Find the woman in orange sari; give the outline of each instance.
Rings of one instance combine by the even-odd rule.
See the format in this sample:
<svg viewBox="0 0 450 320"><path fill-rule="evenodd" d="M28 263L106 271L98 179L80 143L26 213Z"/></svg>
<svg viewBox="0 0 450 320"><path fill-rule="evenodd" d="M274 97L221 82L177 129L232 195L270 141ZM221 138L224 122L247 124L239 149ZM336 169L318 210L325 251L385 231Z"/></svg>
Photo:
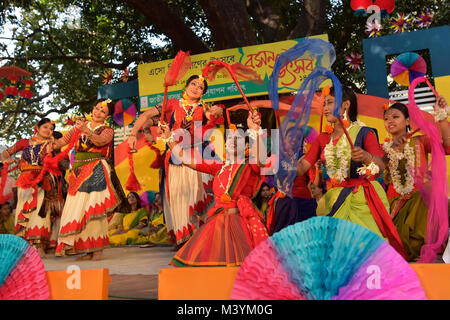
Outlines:
<svg viewBox="0 0 450 320"><path fill-rule="evenodd" d="M169 149L165 154L164 168L161 172L160 181L160 187L164 211L164 216L167 227L170 242L176 244L174 250L178 250L192 235L196 229L204 223L207 211L211 206L213 199L211 190L212 176L175 163L171 159L171 153ZM142 126L154 126L162 122L169 127L172 132L177 133L183 136L182 144L184 149L194 149L201 159L205 153L207 143L203 144L203 134L206 130L215 128L216 124L223 123L222 108L218 106L209 106L202 103L202 97L207 91L207 82L202 76L194 75L188 79L181 99L168 99L163 120L161 117L162 106L158 105L144 112L136 122L128 138L129 148L134 149L136 145L136 134ZM195 141L194 134L201 134ZM200 130L195 127L198 123L201 127ZM213 157L215 153L209 152Z"/></svg>
<svg viewBox="0 0 450 320"><path fill-rule="evenodd" d="M176 254L171 262L173 266L240 266L245 258L255 246L268 237L262 216L250 199L256 195L264 179L261 175L261 165L258 160L254 165L249 159L236 160L238 151L245 152L237 149L235 140L243 139L238 130L234 130L231 134L229 129L226 143L227 157L226 163L219 161L212 163L193 164L183 159L183 165L188 166L195 170L207 173L214 176L213 185L213 190L215 197L215 206L208 211L208 221L200 227L182 248ZM260 119L255 111L247 121L253 141L258 138ZM175 147L174 143L168 143L171 148ZM252 152L258 148L251 148ZM175 156L177 151L173 150Z"/></svg>

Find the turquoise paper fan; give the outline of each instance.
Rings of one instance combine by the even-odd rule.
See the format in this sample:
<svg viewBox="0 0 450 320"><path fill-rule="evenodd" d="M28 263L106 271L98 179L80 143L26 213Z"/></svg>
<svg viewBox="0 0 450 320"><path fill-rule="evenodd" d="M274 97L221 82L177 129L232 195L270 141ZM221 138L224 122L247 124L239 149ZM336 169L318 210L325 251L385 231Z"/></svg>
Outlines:
<svg viewBox="0 0 450 320"><path fill-rule="evenodd" d="M378 300L382 299L395 300L419 300L426 299L426 295L416 274L410 266L387 242L371 231L357 224L345 220L329 217L315 217L286 228L275 234L257 247L249 254L240 268L232 290L231 299L254 300L302 299L313 300Z"/></svg>

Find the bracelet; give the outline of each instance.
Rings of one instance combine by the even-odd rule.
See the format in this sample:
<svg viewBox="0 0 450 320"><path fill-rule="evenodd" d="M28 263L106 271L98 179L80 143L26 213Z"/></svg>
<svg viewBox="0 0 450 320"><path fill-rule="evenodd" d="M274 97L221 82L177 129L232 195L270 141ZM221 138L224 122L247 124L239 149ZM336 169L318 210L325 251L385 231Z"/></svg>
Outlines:
<svg viewBox="0 0 450 320"><path fill-rule="evenodd" d="M380 169L378 165L376 165L373 161L368 164L369 165L364 165L356 170L359 175L363 175L372 176L378 174L380 171Z"/></svg>
<svg viewBox="0 0 450 320"><path fill-rule="evenodd" d="M259 130L250 129L248 130L249 134L249 137L255 140L256 140L258 136L263 134L263 131L261 127L259 127Z"/></svg>
<svg viewBox="0 0 450 320"><path fill-rule="evenodd" d="M174 142L174 136L173 131L170 136L168 138L158 137L158 140L160 140L167 144L167 143L171 143Z"/></svg>
<svg viewBox="0 0 450 320"><path fill-rule="evenodd" d="M130 132L129 136L137 137L136 136L136 134L131 134Z"/></svg>
<svg viewBox="0 0 450 320"><path fill-rule="evenodd" d="M440 108L436 111L434 113L435 121L438 122L444 120L448 119L447 118L450 114L450 107L448 106L445 108Z"/></svg>

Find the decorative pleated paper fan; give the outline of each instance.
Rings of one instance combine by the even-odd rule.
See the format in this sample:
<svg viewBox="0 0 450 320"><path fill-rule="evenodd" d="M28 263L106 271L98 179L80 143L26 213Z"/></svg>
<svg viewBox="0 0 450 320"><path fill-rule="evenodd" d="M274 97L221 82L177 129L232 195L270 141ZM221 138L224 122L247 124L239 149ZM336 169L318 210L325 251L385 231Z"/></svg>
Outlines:
<svg viewBox="0 0 450 320"><path fill-rule="evenodd" d="M24 240L18 236L7 234L0 234L0 300L46 300L50 298L49 290L44 266L40 257L36 250L32 247Z"/></svg>
<svg viewBox="0 0 450 320"><path fill-rule="evenodd" d="M407 262L383 239L369 230L357 224L345 220L329 217L314 217L303 222L292 225L276 233L258 246L249 254L240 268L232 290L231 299L242 300L282 300L286 299L315 300L420 300L427 299L417 275Z"/></svg>
<svg viewBox="0 0 450 320"><path fill-rule="evenodd" d="M125 98L118 101L115 105L115 111L113 115L113 118L116 123L121 126L127 126L133 122L136 116L137 109L134 103L130 100Z"/></svg>
<svg viewBox="0 0 450 320"><path fill-rule="evenodd" d="M392 64L390 70L392 76L396 82L404 86L409 86L410 84L415 78L422 77L426 74L427 68L426 62L421 56L416 53L412 52L408 52L398 55Z"/></svg>

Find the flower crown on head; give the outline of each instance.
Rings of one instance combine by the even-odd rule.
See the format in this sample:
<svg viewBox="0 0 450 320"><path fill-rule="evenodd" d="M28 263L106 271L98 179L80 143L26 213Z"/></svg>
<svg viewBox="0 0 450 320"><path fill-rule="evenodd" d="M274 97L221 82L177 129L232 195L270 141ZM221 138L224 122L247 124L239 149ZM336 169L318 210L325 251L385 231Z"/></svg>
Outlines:
<svg viewBox="0 0 450 320"><path fill-rule="evenodd" d="M388 103L384 103L382 106L385 111L389 109L394 103L392 103L389 101Z"/></svg>

